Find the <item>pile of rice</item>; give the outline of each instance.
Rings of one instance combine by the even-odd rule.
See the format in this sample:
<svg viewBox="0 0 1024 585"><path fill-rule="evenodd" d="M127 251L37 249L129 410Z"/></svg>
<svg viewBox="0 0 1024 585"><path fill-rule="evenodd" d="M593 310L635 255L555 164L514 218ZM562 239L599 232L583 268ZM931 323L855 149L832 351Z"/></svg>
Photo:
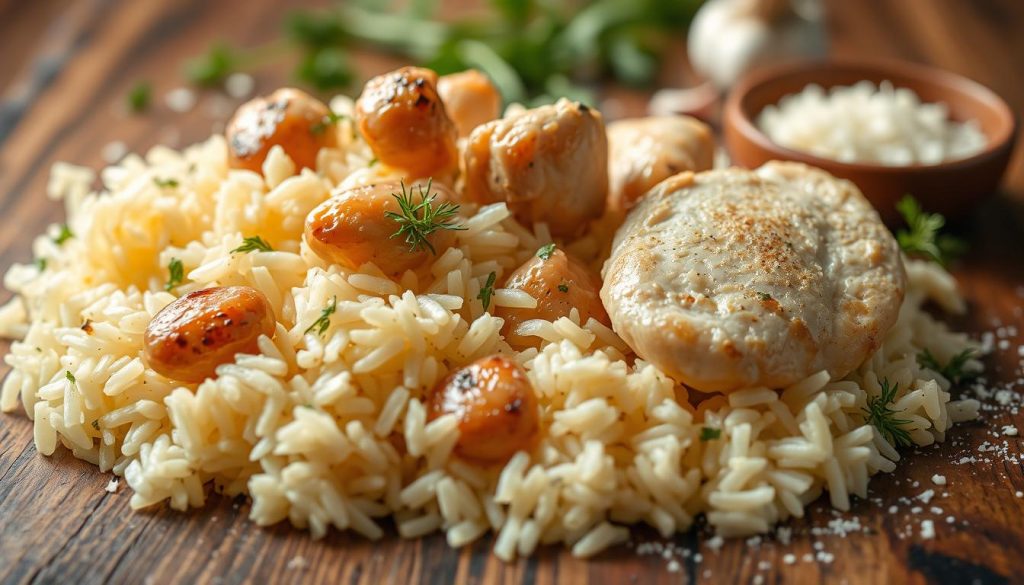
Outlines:
<svg viewBox="0 0 1024 585"><path fill-rule="evenodd" d="M817 84L809 84L800 93L784 96L777 105L766 106L757 119L757 125L774 142L785 147L844 162L860 162L896 166L931 164L968 157L979 152L985 147L986 139L975 119L962 123L951 120L947 106L941 103L923 103L915 91L905 88L895 88L888 80L876 85L868 81L862 81L854 85L834 87L827 91Z"/></svg>
<svg viewBox="0 0 1024 585"><path fill-rule="evenodd" d="M286 520L320 538L332 527L380 539L383 521L392 516L402 537L415 538L442 529L453 548L465 545L492 531L496 536L494 551L502 560L531 554L540 543L564 542L578 556L590 556L627 538L629 524L648 523L666 537L691 527L700 513L724 537L764 532L785 518L803 516L805 506L826 491L835 508L850 509L852 496L865 497L871 475L894 470L900 455L867 423L863 409L885 379L900 386L894 408L919 446L942 440L953 423L977 417L977 401L951 399L949 381L919 366L915 356L926 347L941 361L973 345L920 309L928 298L951 310L963 309L952 278L936 265L909 261L910 287L898 321L877 353L846 378L833 380L823 371L785 389L752 388L690 407L686 390L638 358L606 326L572 316L528 325L545 342L541 349L515 353L498 334L503 321L483 311L477 292L490 272L506 275L551 240L545 225L520 226L502 204L462 208L466 218L456 246L436 256L425 281L408 274L396 283L369 266L353 274L325 264L300 242L304 218L336 185L371 181L381 173L347 122L342 122L339 148L319 153L318 172L299 172L279 147L268 156L263 175L227 169L226 142L219 136L180 152L159 147L102 170L103 193L90 193L91 171L61 164L55 167L50 192L64 199L71 237L57 245L58 226L34 241L34 254L47 265L13 265L4 284L17 295L0 312L0 332L17 339L5 361L13 368L3 384L0 408L12 412L20 401L33 423L36 449L49 456L61 445L102 469L126 478L134 509L166 502L177 511L204 505L208 482L219 493L252 497L250 519L262 526ZM218 368L218 378L187 387L159 376L143 360L143 333L152 316L178 296L210 285L254 286L268 297L279 320L274 338L260 338L260 355L244 355ZM424 394L452 369L497 351L511 356L525 367L541 402L542 437L533 452L518 452L506 465L486 469L452 455L458 427L450 414L428 423ZM187 280L171 294L163 290L172 257L183 261ZM498 290L492 298L498 306L531 306L535 301L523 292ZM334 298L338 308L324 337L305 332ZM274 245L272 252L230 253L245 237L259 235ZM598 236L569 246L598 265ZM352 102L337 97L331 108L348 113Z"/></svg>

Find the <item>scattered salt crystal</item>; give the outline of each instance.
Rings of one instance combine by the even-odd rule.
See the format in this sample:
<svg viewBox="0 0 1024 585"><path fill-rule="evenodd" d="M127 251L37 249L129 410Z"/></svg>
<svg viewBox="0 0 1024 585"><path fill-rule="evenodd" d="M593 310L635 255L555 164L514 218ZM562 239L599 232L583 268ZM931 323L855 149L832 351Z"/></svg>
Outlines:
<svg viewBox="0 0 1024 585"><path fill-rule="evenodd" d="M928 504L933 498L935 494L934 490L928 489L917 496L917 499L924 503L924 504Z"/></svg>
<svg viewBox="0 0 1024 585"><path fill-rule="evenodd" d="M946 522L949 524L951 524L955 523L955 518L952 516L947 516L946 518Z"/></svg>
<svg viewBox="0 0 1024 585"><path fill-rule="evenodd" d="M119 481L117 478L112 478L105 487L105 491L110 493L114 493L118 490Z"/></svg>
<svg viewBox="0 0 1024 585"><path fill-rule="evenodd" d="M934 474L931 479L934 484L939 486L943 486L947 484L946 476L938 474Z"/></svg>
<svg viewBox="0 0 1024 585"><path fill-rule="evenodd" d="M758 574L757 573L752 580L753 585L763 585L764 581L764 577L762 575Z"/></svg>
<svg viewBox="0 0 1024 585"><path fill-rule="evenodd" d="M165 96L165 102L169 109L177 113L184 113L190 111L195 105L197 101L196 93L192 90L184 87L179 87L168 92Z"/></svg>
<svg viewBox="0 0 1024 585"><path fill-rule="evenodd" d="M788 553L783 556L783 562L788 565L792 565L795 564L796 560L797 560L795 555L791 553Z"/></svg>
<svg viewBox="0 0 1024 585"><path fill-rule="evenodd" d="M707 541L707 546L712 550L716 551L720 550L724 543L724 540L721 536L715 535Z"/></svg>
<svg viewBox="0 0 1024 585"><path fill-rule="evenodd" d="M930 540L935 538L935 531L934 522L931 520L922 520L920 527L920 536L926 540Z"/></svg>
<svg viewBox="0 0 1024 585"><path fill-rule="evenodd" d="M285 567L289 570L303 570L309 567L309 563L305 558L301 556L295 556L290 559Z"/></svg>
<svg viewBox="0 0 1024 585"><path fill-rule="evenodd" d="M1018 498L1024 498L1024 492L1018 490L1018 491L1015 492L1015 496Z"/></svg>
<svg viewBox="0 0 1024 585"><path fill-rule="evenodd" d="M943 513L943 509L940 507L934 506L930 508L930 512L937 515L941 515Z"/></svg>
<svg viewBox="0 0 1024 585"><path fill-rule="evenodd" d="M703 559L703 555L700 553L696 553L693 555L693 559L695 563L699 564L701 563Z"/></svg>
<svg viewBox="0 0 1024 585"><path fill-rule="evenodd" d="M676 573L681 570L681 566L678 561L673 559L667 564L667 568L668 572L672 573Z"/></svg>
<svg viewBox="0 0 1024 585"><path fill-rule="evenodd" d="M891 505L888 509L889 514L896 514L898 511L898 507L895 505Z"/></svg>
<svg viewBox="0 0 1024 585"><path fill-rule="evenodd" d="M782 526L777 529L776 534L779 541L784 545L789 545L791 541L792 533L792 527Z"/></svg>
<svg viewBox="0 0 1024 585"><path fill-rule="evenodd" d="M1002 434L1006 436L1018 436L1019 432L1016 426L1012 425L1004 425L1002 428Z"/></svg>
<svg viewBox="0 0 1024 585"><path fill-rule="evenodd" d="M224 85L226 93L233 98L240 99L245 98L252 94L255 87L255 80L251 75L244 73L235 73L228 76L225 80Z"/></svg>

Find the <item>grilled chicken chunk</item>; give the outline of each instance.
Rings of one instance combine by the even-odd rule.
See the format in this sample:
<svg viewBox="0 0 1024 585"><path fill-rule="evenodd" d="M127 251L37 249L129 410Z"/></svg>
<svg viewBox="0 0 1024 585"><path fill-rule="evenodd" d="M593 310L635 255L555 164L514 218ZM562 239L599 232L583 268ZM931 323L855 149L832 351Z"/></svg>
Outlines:
<svg viewBox="0 0 1024 585"><path fill-rule="evenodd" d="M629 210L641 196L664 179L684 171L700 172L712 168L715 144L710 127L694 118L686 116L658 116L642 118L619 120L608 124L607 131L609 147L609 193L608 206L611 211L625 212Z"/></svg>
<svg viewBox="0 0 1024 585"><path fill-rule="evenodd" d="M437 89L449 116L457 128L459 137L466 137L478 126L495 119L500 115L502 100L500 93L488 77L478 70L471 69L462 72L441 76L437 84Z"/></svg>
<svg viewBox="0 0 1024 585"><path fill-rule="evenodd" d="M869 203L852 183L800 164L772 162L754 171L732 169L675 175L657 186L638 203L616 235L611 257L605 265L601 296L615 330L639 355L683 383L700 390L726 392L753 386L783 387L823 369L839 377L853 370L876 350L897 316L905 290L905 275L898 246Z"/></svg>
<svg viewBox="0 0 1024 585"><path fill-rule="evenodd" d="M505 201L519 220L528 225L537 222L547 222L552 232L559 236L571 236L585 229L589 221L600 216L605 208L608 183L607 168L607 140L602 117L599 112L581 104L562 99L555 104L535 108L514 116L492 121L476 128L470 135L464 155L465 198L483 204Z"/></svg>

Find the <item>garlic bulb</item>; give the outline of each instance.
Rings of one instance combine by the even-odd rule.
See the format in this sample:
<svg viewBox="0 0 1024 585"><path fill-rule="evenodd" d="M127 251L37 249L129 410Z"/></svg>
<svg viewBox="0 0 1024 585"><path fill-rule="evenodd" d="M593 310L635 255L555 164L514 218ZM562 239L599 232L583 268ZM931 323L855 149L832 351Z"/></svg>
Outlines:
<svg viewBox="0 0 1024 585"><path fill-rule="evenodd" d="M698 11L689 30L688 45L689 58L694 69L722 90L727 89L747 71L757 65L793 57L824 55L825 41L819 0L709 0Z"/></svg>

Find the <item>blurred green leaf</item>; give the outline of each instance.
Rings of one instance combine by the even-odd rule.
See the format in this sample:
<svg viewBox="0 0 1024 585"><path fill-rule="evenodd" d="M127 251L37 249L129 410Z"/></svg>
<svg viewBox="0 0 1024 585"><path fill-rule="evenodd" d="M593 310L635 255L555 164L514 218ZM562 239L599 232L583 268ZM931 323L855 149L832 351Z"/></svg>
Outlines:
<svg viewBox="0 0 1024 585"><path fill-rule="evenodd" d="M151 84L147 81L140 81L135 84L126 97L126 100L129 110L134 113L139 113L147 109L150 103L152 94L152 89Z"/></svg>
<svg viewBox="0 0 1024 585"><path fill-rule="evenodd" d="M311 48L320 48L344 44L348 38L341 23L339 14L335 11L312 12L308 11L294 11L289 14L285 23L285 34L292 41Z"/></svg>
<svg viewBox="0 0 1024 585"><path fill-rule="evenodd" d="M504 18L514 25L522 25L527 21L530 15L532 6L531 0L491 0L490 4L499 11Z"/></svg>
<svg viewBox="0 0 1024 585"><path fill-rule="evenodd" d="M614 76L627 84L635 86L643 86L653 82L658 72L659 61L656 55L644 49L633 34L621 33L616 35L611 39L608 49L608 59Z"/></svg>
<svg viewBox="0 0 1024 585"><path fill-rule="evenodd" d="M343 49L329 47L316 50L306 55L299 65L296 71L297 78L319 90L341 89L349 87L353 83L355 76Z"/></svg>
<svg viewBox="0 0 1024 585"><path fill-rule="evenodd" d="M234 50L222 43L216 43L204 54L185 63L185 74L188 80L195 84L208 87L218 85L225 78L234 71L237 66L238 58Z"/></svg>

